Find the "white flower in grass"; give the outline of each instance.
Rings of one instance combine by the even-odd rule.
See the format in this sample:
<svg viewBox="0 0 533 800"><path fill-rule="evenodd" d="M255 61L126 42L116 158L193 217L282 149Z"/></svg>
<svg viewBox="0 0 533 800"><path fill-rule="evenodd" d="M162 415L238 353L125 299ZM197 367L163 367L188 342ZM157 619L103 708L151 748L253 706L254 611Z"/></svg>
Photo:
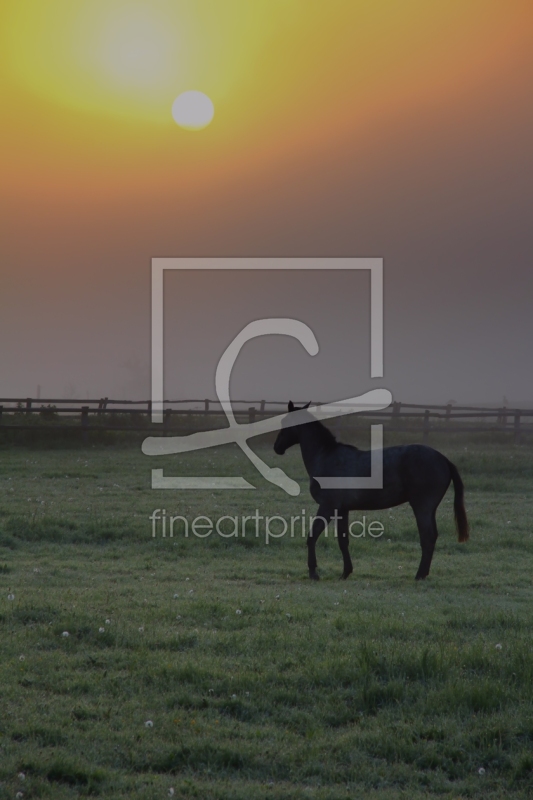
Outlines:
<svg viewBox="0 0 533 800"><path fill-rule="evenodd" d="M339 602L334 602L334 606L338 606L339 604Z"/></svg>
<svg viewBox="0 0 533 800"><path fill-rule="evenodd" d="M20 792L17 792L15 796L18 799L16 800L21 800L24 796L23 792L19 791Z"/></svg>
<svg viewBox="0 0 533 800"><path fill-rule="evenodd" d="M140 626L138 630L139 630L139 633L143 633L144 631L144 626Z"/></svg>
<svg viewBox="0 0 533 800"><path fill-rule="evenodd" d="M23 662L24 660L25 662L25 657L24 655L20 655L19 657L19 661Z"/></svg>
<svg viewBox="0 0 533 800"><path fill-rule="evenodd" d="M181 618L181 615L178 614L176 617L177 620L181 620L182 616Z"/></svg>
<svg viewBox="0 0 533 800"><path fill-rule="evenodd" d="M286 617L290 620L292 617L293 616L289 613L286 613Z"/></svg>
<svg viewBox="0 0 533 800"><path fill-rule="evenodd" d="M478 770L478 774L481 776L485 775L486 771L485 768L481 767Z"/></svg>
<svg viewBox="0 0 533 800"><path fill-rule="evenodd" d="M276 595L276 599L279 600L280 599L280 595L278 595L280 594Z"/></svg>
<svg viewBox="0 0 533 800"><path fill-rule="evenodd" d="M237 609L235 613L237 614L235 615L242 615L242 611L241 609Z"/></svg>
<svg viewBox="0 0 533 800"><path fill-rule="evenodd" d="M236 694L232 694L231 698L232 700L236 700L237 699L237 695Z"/></svg>
<svg viewBox="0 0 533 800"><path fill-rule="evenodd" d="M68 638L70 635L68 631L63 631L62 633L62 637L64 638Z"/></svg>
<svg viewBox="0 0 533 800"><path fill-rule="evenodd" d="M99 630L99 632L100 634L105 632L105 628L104 627L100 627Z"/></svg>
<svg viewBox="0 0 533 800"><path fill-rule="evenodd" d="M173 787L170 787L168 791L168 795L169 797L173 797L175 792Z"/></svg>
<svg viewBox="0 0 533 800"><path fill-rule="evenodd" d="M147 720L145 723L145 727L148 728L152 728L154 723L153 722L152 720Z"/></svg>
<svg viewBox="0 0 533 800"><path fill-rule="evenodd" d="M502 645L501 643L497 643L495 646L495 649L500 650L502 649Z"/></svg>
<svg viewBox="0 0 533 800"><path fill-rule="evenodd" d="M9 593L7 597L8 600L10 601L14 601L15 599L15 595L13 593Z"/></svg>
<svg viewBox="0 0 533 800"><path fill-rule="evenodd" d="M19 780L24 781L26 777L25 773L24 772L20 772L18 775Z"/></svg>
<svg viewBox="0 0 533 800"><path fill-rule="evenodd" d="M105 622L106 625L110 625L111 624L111 620L110 619L106 619Z"/></svg>
<svg viewBox="0 0 533 800"><path fill-rule="evenodd" d="M174 594L174 599L178 599L179 598L179 594L177 593Z"/></svg>

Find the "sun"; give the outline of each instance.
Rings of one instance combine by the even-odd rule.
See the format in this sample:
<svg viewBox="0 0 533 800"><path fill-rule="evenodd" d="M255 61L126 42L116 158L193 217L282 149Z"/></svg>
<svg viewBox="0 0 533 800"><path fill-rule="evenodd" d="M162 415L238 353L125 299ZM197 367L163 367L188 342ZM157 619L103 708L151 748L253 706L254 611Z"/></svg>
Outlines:
<svg viewBox="0 0 533 800"><path fill-rule="evenodd" d="M181 93L175 100L172 106L172 115L176 123L181 127L190 130L199 130L209 125L213 118L214 114L214 106L210 98L205 94L199 91L192 90Z"/></svg>
<svg viewBox="0 0 533 800"><path fill-rule="evenodd" d="M106 125L109 118L139 124L139 131L150 126L172 130L175 122L187 130L201 130L213 120L214 106L225 107L224 124L244 117L247 107L240 102L240 94L250 86L251 70L257 76L261 62L258 56L275 27L269 0L227 0L223 3L217 0L63 0L0 0L0 16L5 25L0 25L0 61L4 60L15 81L48 102L71 112L92 116L95 123Z"/></svg>

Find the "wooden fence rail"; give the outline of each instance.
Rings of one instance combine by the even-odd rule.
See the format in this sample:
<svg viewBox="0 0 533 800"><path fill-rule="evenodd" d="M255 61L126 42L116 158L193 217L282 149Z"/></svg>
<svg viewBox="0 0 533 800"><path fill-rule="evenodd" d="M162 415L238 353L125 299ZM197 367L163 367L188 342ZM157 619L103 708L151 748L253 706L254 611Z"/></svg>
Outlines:
<svg viewBox="0 0 533 800"><path fill-rule="evenodd" d="M35 430L39 428L29 420L36 416L46 423L45 428L51 430L71 428L67 420L78 417L83 441L87 443L90 430L165 432L170 428L174 417L224 417L219 401L207 399L202 400L192 399L164 401L163 424L151 424L152 401L116 400L105 398L80 401L69 399L0 398L0 427L6 430ZM462 433L475 433L505 431L512 433L514 442L520 442L525 434L533 433L533 409L465 407L448 404L443 406L412 404L394 402L388 409L374 412L357 412L357 416L383 423L387 430L398 432L422 432L423 440L427 441L431 432ZM252 423L258 418L283 413L287 403L281 401L251 400L237 400L232 402L236 419ZM129 418L128 424L118 425L118 417ZM98 424L90 425L90 418L96 418ZM452 424L463 420L468 424ZM336 425L340 427L341 421L337 417ZM479 420L479 424L473 425L473 420ZM338 403L345 409L346 404Z"/></svg>

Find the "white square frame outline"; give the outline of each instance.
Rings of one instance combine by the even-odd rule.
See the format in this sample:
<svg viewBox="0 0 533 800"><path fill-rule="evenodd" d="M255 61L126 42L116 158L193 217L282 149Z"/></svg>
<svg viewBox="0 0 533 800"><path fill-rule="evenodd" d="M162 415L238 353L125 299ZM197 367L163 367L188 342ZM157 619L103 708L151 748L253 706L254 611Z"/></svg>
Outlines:
<svg viewBox="0 0 533 800"><path fill-rule="evenodd" d="M265 271L294 270L318 270L325 271L348 270L370 270L370 378L383 378L383 350L384 330L383 307L383 258L345 258L341 257L315 258L300 257L296 258L247 257L225 258L153 257L151 263L151 420L156 425L164 422L164 276L165 270L261 270Z"/></svg>

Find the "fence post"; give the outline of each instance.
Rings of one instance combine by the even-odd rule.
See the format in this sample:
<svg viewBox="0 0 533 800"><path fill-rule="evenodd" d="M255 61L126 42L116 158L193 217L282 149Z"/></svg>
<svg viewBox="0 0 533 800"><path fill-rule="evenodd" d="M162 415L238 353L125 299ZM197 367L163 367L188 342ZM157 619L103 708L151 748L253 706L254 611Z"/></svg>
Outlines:
<svg viewBox="0 0 533 800"><path fill-rule="evenodd" d="M446 406L445 424L448 425L450 421L452 408L452 404L448 403Z"/></svg>
<svg viewBox="0 0 533 800"><path fill-rule="evenodd" d="M147 415L150 422L150 420L152 413L152 402L150 399L147 404Z"/></svg>
<svg viewBox="0 0 533 800"><path fill-rule="evenodd" d="M82 441L84 445L88 443L88 433L87 429L89 421L89 406L83 406L81 410Z"/></svg>
<svg viewBox="0 0 533 800"><path fill-rule="evenodd" d="M3 407L3 405L0 405L0 426L2 423Z"/></svg>
<svg viewBox="0 0 533 800"><path fill-rule="evenodd" d="M261 414L264 414L265 410L265 400L262 400L260 406L260 410Z"/></svg>
<svg viewBox="0 0 533 800"><path fill-rule="evenodd" d="M256 408L254 407L249 407L248 410L248 420L249 424L253 424L255 422L256 414Z"/></svg>
<svg viewBox="0 0 533 800"><path fill-rule="evenodd" d="M424 413L423 428L423 441L427 441L429 437L430 425L430 411L426 409Z"/></svg>
<svg viewBox="0 0 533 800"><path fill-rule="evenodd" d="M521 411L517 410L514 414L514 443L519 445L520 441L520 433L521 415Z"/></svg>
<svg viewBox="0 0 533 800"><path fill-rule="evenodd" d="M27 398L26 401L26 413L31 413L32 405L32 400L31 398Z"/></svg>
<svg viewBox="0 0 533 800"><path fill-rule="evenodd" d="M164 415L164 427L166 428L170 427L172 410L173 409L169 408L165 410Z"/></svg>
<svg viewBox="0 0 533 800"><path fill-rule="evenodd" d="M397 427L399 424L399 418L401 410L401 402L394 402L392 408L392 417L391 419L392 427Z"/></svg>
<svg viewBox="0 0 533 800"><path fill-rule="evenodd" d="M205 399L204 402L204 411L205 415L208 415L209 413L210 403L209 399Z"/></svg>
<svg viewBox="0 0 533 800"><path fill-rule="evenodd" d="M506 427L507 423L507 409L504 405L504 407L500 408L498 413L497 424L502 425L500 426Z"/></svg>

